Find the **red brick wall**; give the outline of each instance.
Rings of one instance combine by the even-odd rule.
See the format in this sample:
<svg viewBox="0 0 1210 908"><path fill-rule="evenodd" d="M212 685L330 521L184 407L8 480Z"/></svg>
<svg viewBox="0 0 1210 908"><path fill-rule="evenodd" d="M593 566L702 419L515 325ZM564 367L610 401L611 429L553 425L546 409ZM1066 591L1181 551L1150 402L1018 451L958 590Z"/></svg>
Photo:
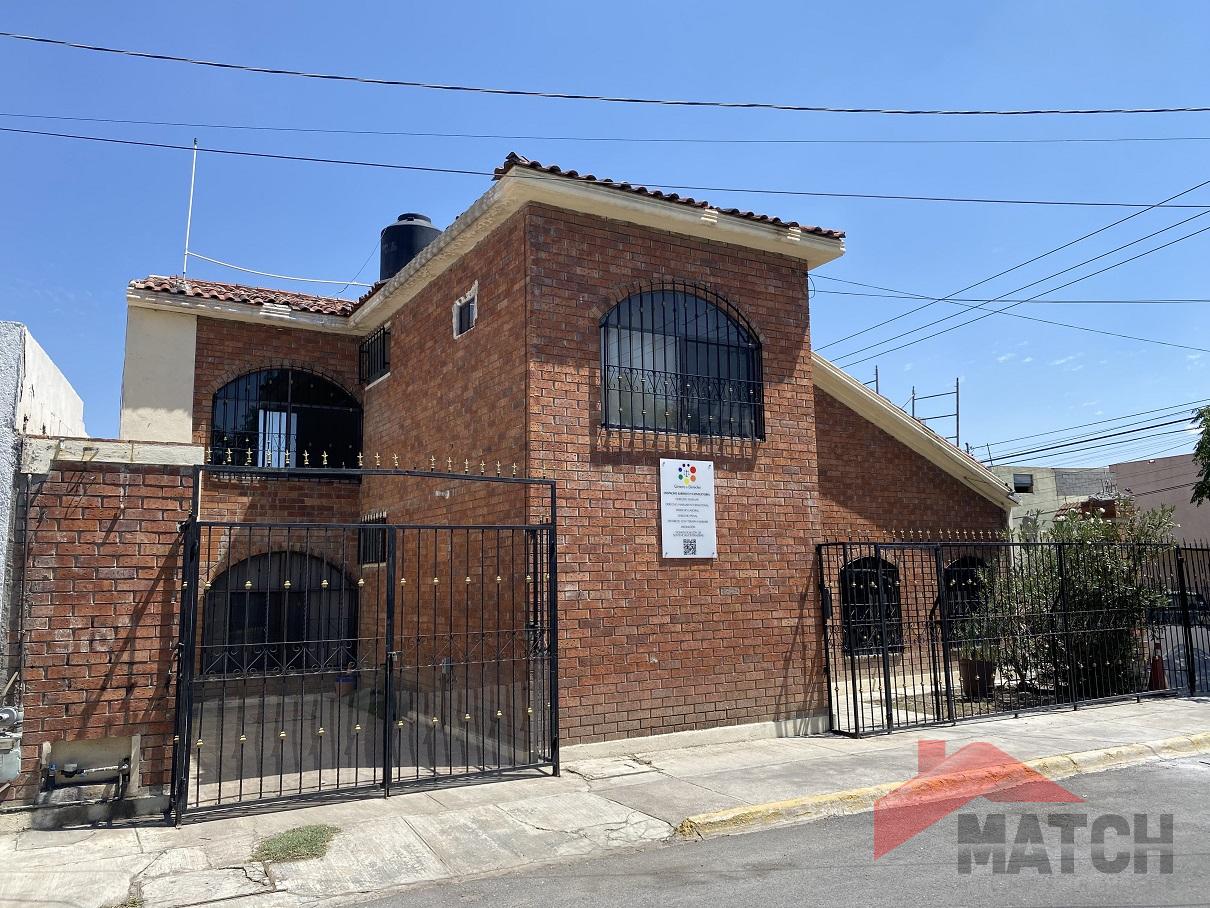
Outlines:
<svg viewBox="0 0 1210 908"><path fill-rule="evenodd" d="M815 392L817 421L819 488L822 536L827 540L841 541L862 536L884 537L895 531L913 530L917 531L958 530L1002 530L1006 524L1004 511L824 392Z"/></svg>
<svg viewBox="0 0 1210 908"><path fill-rule="evenodd" d="M181 556L178 525L189 513L192 481L189 468L57 463L48 476L31 489L25 539L25 614L21 681L25 708L23 776L9 793L13 798L30 796L38 785L37 756L41 742L142 735L142 785L152 786L168 784L174 691L171 673L181 578Z"/></svg>
<svg viewBox="0 0 1210 908"><path fill-rule="evenodd" d="M497 462L504 476L525 470L525 250L523 217L519 213L500 226L401 308L391 319L391 374L365 391L364 439L366 452L380 453L384 466L393 466L396 454L403 468L496 474ZM364 485L362 511L386 510L392 523L431 520L447 522L519 521L524 515L524 497L516 487L459 482L400 479L368 479ZM476 326L458 338L453 337L452 307L478 281Z"/></svg>
<svg viewBox="0 0 1210 908"><path fill-rule="evenodd" d="M319 373L332 380L360 400L361 391L358 381L358 358L359 338L305 329L268 326L238 321L199 317L197 323L194 389L194 444L209 445L214 393L229 381L249 372L271 367L300 368Z"/></svg>
<svg viewBox="0 0 1210 908"><path fill-rule="evenodd" d="M560 481L560 654L563 741L569 743L803 716L825 708L816 608L812 604L816 482L806 280L801 261L542 207L532 207L527 222L530 265L529 383L531 468ZM699 283L726 297L752 323L763 345L767 441L752 443L600 430L599 319L637 283L672 278ZM713 561L664 560L659 545L658 460L681 456L715 460L719 552Z"/></svg>

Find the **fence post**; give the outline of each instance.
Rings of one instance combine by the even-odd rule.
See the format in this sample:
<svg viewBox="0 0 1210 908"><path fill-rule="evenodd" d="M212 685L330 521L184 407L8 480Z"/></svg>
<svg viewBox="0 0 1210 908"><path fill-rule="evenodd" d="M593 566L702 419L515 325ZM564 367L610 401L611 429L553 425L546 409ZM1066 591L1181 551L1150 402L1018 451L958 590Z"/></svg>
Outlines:
<svg viewBox="0 0 1210 908"><path fill-rule="evenodd" d="M174 748L173 752L170 813L174 816L175 825L180 826L187 802L191 751L193 683L196 642L196 619L199 576L199 529L195 511L182 525L183 560L182 567L183 574L180 604L179 633L174 725Z"/></svg>
<svg viewBox="0 0 1210 908"><path fill-rule="evenodd" d="M1078 708L1078 702L1079 698L1076 691L1072 633L1070 627L1067 591L1066 564L1065 552L1067 543L1058 542L1059 593L1066 659L1069 689L1073 710ZM1056 666L1056 679L1058 666Z"/></svg>
<svg viewBox="0 0 1210 908"><path fill-rule="evenodd" d="M886 733L891 734L894 729L894 714L893 695L891 685L891 674L888 629L886 617L886 606L883 582L883 561L881 555L881 546L875 544L873 550L876 566L876 581L880 627L880 648L882 652Z"/></svg>
<svg viewBox="0 0 1210 908"><path fill-rule="evenodd" d="M956 722L956 712L953 691L951 671L950 634L948 606L944 581L944 562L941 546L937 545L934 549L938 594L938 606L941 630L942 661L948 718L951 723Z"/></svg>
<svg viewBox="0 0 1210 908"><path fill-rule="evenodd" d="M1183 549L1179 544L1174 547L1177 567L1181 612L1184 635L1188 691L1191 696L1196 694L1197 681L1196 654L1193 643L1192 626L1192 618L1189 604L1187 583L1184 562Z"/></svg>
<svg viewBox="0 0 1210 908"><path fill-rule="evenodd" d="M386 533L385 598L386 613L383 669L384 673L383 696L383 749L382 754L383 768L382 785L385 797L390 797L393 772L392 736L396 717L396 707L394 694L395 640L395 590L397 582L395 575L396 567L396 530L388 526L382 531Z"/></svg>
<svg viewBox="0 0 1210 908"><path fill-rule="evenodd" d="M560 775L559 681L558 646L558 574L557 570L558 554L557 488L552 480L549 494L550 524L548 532L548 549L547 558L549 575L548 586L548 615L547 620L549 688L549 742L553 775Z"/></svg>
<svg viewBox="0 0 1210 908"><path fill-rule="evenodd" d="M836 713L836 705L832 687L834 681L831 660L831 639L833 628L833 616L831 594L827 586L824 570L824 544L816 544L817 588L819 595L821 619L823 626L822 640L825 666L825 684L827 692L829 719L829 731L835 733L839 731Z"/></svg>
<svg viewBox="0 0 1210 908"><path fill-rule="evenodd" d="M859 737L862 733L862 724L863 712L860 698L863 690L860 684L856 644L852 630L852 610L845 607L843 580L843 568L851 562L850 545L846 541L843 545L842 556L842 568L838 578L838 585L840 593L842 652L847 648L849 657L849 670L851 686L851 700L853 712L853 733Z"/></svg>

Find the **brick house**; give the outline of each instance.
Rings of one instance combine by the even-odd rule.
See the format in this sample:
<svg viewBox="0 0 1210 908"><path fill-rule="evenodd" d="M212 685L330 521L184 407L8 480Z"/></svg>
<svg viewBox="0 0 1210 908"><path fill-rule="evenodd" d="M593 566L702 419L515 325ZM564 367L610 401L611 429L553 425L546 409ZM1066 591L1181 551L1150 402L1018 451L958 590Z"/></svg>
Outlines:
<svg viewBox="0 0 1210 908"><path fill-rule="evenodd" d="M27 451L26 620L21 641L27 778L9 794L32 794L41 743L102 739L135 752L134 786L154 792L169 782L178 702L176 644L189 557L178 528L191 512L209 525L198 550L193 669L224 689L242 683L238 730L229 716L198 720L196 770L205 764L199 726L246 745L249 675L248 628L276 647L291 637L362 640L362 676L334 683L363 690L398 647L377 628L386 589L401 622L414 612L416 641L441 633L467 646L420 660L437 675L473 662L468 641L498 640L555 567L533 544L500 560L502 527L534 527L546 520L546 486L452 480L448 475L553 480L558 496L558 738L562 745L729 726L769 734L827 730L827 691L818 613L816 543L951 528L998 533L1013 502L1002 480L811 350L807 274L844 254L844 234L569 172L510 155L488 192L357 302L201 280L153 276L131 282L119 441L46 440ZM436 731L465 722L431 747L461 752L465 768L487 765L480 718L508 721L510 684L528 689L534 680L489 683L484 658L456 704L437 700L441 681L415 681L415 702L391 714L421 749L422 720ZM666 557L661 547L660 459L711 464L717 541L715 557ZM377 526L494 527L495 553L485 532L439 535L391 529L391 556L377 555ZM379 709L360 707L314 721L362 735ZM268 713L287 695L261 682L256 735L279 734ZM326 597L321 617L286 618L304 587ZM235 607L230 592L264 584L265 599ZM303 773L302 743L296 759L279 747L277 772ZM465 609L441 578L460 579L465 564ZM495 574L495 618L487 619L491 574ZM433 476L390 475L393 465ZM231 777L250 777L241 755Z"/></svg>

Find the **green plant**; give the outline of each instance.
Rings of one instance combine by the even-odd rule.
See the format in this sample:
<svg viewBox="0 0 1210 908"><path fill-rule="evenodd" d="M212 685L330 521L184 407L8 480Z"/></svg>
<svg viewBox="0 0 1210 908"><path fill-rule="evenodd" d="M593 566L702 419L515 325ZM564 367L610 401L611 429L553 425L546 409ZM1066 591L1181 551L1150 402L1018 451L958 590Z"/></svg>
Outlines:
<svg viewBox="0 0 1210 908"><path fill-rule="evenodd" d="M287 830L269 837L260 842L251 856L252 860L264 862L283 862L296 861L321 857L325 854L331 842L340 829L331 825L308 825Z"/></svg>
<svg viewBox="0 0 1210 908"><path fill-rule="evenodd" d="M956 648L959 658L977 661L997 661L1002 649L1001 645L1004 635L1004 627L999 615L991 615L979 609L966 615L951 620L949 626L950 644Z"/></svg>
<svg viewBox="0 0 1210 908"><path fill-rule="evenodd" d="M1001 651L995 656L1001 669L1021 686L1043 684L1066 698L1090 699L1135 692L1139 688L1143 666L1141 632L1147 625L1148 610L1164 605L1168 596L1161 579L1173 539L1172 508L1139 511L1127 500L1118 500L1111 513L1107 507L1057 516L1052 526L1039 535L1042 545L1020 547L1011 552L1009 563L986 575L986 610L999 624Z"/></svg>

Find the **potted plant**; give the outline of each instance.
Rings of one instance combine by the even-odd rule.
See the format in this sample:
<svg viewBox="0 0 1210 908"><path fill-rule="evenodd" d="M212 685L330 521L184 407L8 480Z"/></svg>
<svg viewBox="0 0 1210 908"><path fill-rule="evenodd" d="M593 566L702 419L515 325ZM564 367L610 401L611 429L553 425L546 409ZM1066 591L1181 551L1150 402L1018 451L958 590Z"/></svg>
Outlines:
<svg viewBox="0 0 1210 908"><path fill-rule="evenodd" d="M1001 631L996 620L977 613L952 620L950 626L950 639L958 654L958 665L962 696L965 700L988 699L992 694L998 661Z"/></svg>

